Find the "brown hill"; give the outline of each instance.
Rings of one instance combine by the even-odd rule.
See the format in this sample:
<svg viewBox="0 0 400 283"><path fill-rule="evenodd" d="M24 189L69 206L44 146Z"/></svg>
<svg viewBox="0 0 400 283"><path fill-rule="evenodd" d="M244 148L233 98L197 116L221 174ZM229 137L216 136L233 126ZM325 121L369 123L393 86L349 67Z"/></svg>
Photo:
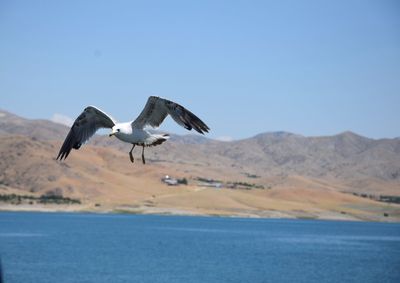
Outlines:
<svg viewBox="0 0 400 283"><path fill-rule="evenodd" d="M0 195L9 193L40 195L47 193L81 199L83 203L75 209L102 210L126 210L135 212L216 214L221 215L237 215L363 219L382 220L384 212L390 215L384 219L400 220L400 210L398 205L382 203L342 192L354 192L359 194L386 195L400 196L400 139L373 140L348 132L330 137L305 137L283 132L262 134L248 139L230 142L219 142L196 136L173 136L169 142L161 146L147 150L148 162L144 167L140 162L131 165L127 153L131 147L109 137L98 136L77 152L72 152L67 161L62 163L53 160L69 128L43 120L27 120L0 110ZM242 186L220 189L199 187L197 177L219 180L225 183L253 184L259 188ZM189 186L169 187L159 181L165 175L189 179ZM12 206L0 204L5 209L35 209L30 205Z"/></svg>
<svg viewBox="0 0 400 283"><path fill-rule="evenodd" d="M35 139L42 140L60 140L64 138L68 130L68 128L62 125L57 124L47 120L31 120L23 118L8 112L0 109L0 134L7 134L28 136Z"/></svg>

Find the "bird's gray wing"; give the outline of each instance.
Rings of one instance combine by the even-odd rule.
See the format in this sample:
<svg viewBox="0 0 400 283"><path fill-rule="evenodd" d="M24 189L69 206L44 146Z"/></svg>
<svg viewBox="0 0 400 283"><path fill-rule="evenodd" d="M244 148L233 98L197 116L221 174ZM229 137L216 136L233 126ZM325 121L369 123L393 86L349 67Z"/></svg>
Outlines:
<svg viewBox="0 0 400 283"><path fill-rule="evenodd" d="M75 121L68 134L62 146L56 159L65 160L68 156L73 147L75 150L80 148L82 144L89 140L95 133L98 129L103 128L112 128L116 122L108 115L99 109L93 106L87 106L84 110L78 117Z"/></svg>
<svg viewBox="0 0 400 283"><path fill-rule="evenodd" d="M194 129L198 132L202 134L210 130L208 126L194 114L182 106L172 101L158 97L150 96L144 108L138 117L132 123L132 127L141 129L148 125L152 127L158 127L164 120L169 114L176 123L189 130Z"/></svg>

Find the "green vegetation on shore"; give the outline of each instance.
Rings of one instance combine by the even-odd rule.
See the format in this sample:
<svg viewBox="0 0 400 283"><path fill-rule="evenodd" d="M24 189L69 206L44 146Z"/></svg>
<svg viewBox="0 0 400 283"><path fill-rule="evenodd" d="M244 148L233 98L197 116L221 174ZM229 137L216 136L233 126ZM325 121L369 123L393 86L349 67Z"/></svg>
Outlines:
<svg viewBox="0 0 400 283"><path fill-rule="evenodd" d="M220 180L216 180L202 177L198 177L193 180L196 180L203 183L208 184L211 186L228 188L229 189L242 189L246 190L257 189L266 189L263 185L238 181L232 181L224 182ZM256 176L252 178L255 178L259 176L252 175L250 176ZM272 187L268 186L268 190Z"/></svg>
<svg viewBox="0 0 400 283"><path fill-rule="evenodd" d="M389 203L393 203L400 204L400 196L384 195L376 195L361 193L357 193L353 192L352 194L360 197L367 198L378 201L383 202Z"/></svg>
<svg viewBox="0 0 400 283"><path fill-rule="evenodd" d="M61 196L57 195L51 195L45 194L38 197L36 196L27 195L7 194L0 194L0 202L4 202L16 205L19 205L25 203L33 205L34 204L81 204L81 201L79 199L75 199Z"/></svg>

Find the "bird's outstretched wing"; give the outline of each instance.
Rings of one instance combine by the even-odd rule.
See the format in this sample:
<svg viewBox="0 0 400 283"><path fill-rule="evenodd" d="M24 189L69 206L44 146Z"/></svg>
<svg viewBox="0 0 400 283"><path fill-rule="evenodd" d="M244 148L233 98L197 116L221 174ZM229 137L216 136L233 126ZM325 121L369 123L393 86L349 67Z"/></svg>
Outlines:
<svg viewBox="0 0 400 283"><path fill-rule="evenodd" d="M183 127L189 130L194 129L198 132L202 134L210 130L208 126L194 114L182 106L172 101L158 97L150 96L144 108L138 117L132 123L132 127L141 129L148 125L152 127L158 127L164 120L168 114L172 117L174 121Z"/></svg>
<svg viewBox="0 0 400 283"><path fill-rule="evenodd" d="M70 130L62 146L56 159L65 160L68 156L73 147L75 150L80 148L82 144L89 140L89 138L93 136L98 129L103 128L112 128L116 122L108 115L99 109L93 106L90 106L85 108L83 112L78 116Z"/></svg>

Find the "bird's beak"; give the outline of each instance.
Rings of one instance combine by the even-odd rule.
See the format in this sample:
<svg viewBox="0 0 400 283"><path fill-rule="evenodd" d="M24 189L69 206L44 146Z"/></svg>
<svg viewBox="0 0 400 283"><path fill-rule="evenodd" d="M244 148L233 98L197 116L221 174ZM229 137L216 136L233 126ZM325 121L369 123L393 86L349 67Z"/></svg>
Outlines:
<svg viewBox="0 0 400 283"><path fill-rule="evenodd" d="M111 136L115 135L115 131L113 130L109 135L109 137L113 137Z"/></svg>

